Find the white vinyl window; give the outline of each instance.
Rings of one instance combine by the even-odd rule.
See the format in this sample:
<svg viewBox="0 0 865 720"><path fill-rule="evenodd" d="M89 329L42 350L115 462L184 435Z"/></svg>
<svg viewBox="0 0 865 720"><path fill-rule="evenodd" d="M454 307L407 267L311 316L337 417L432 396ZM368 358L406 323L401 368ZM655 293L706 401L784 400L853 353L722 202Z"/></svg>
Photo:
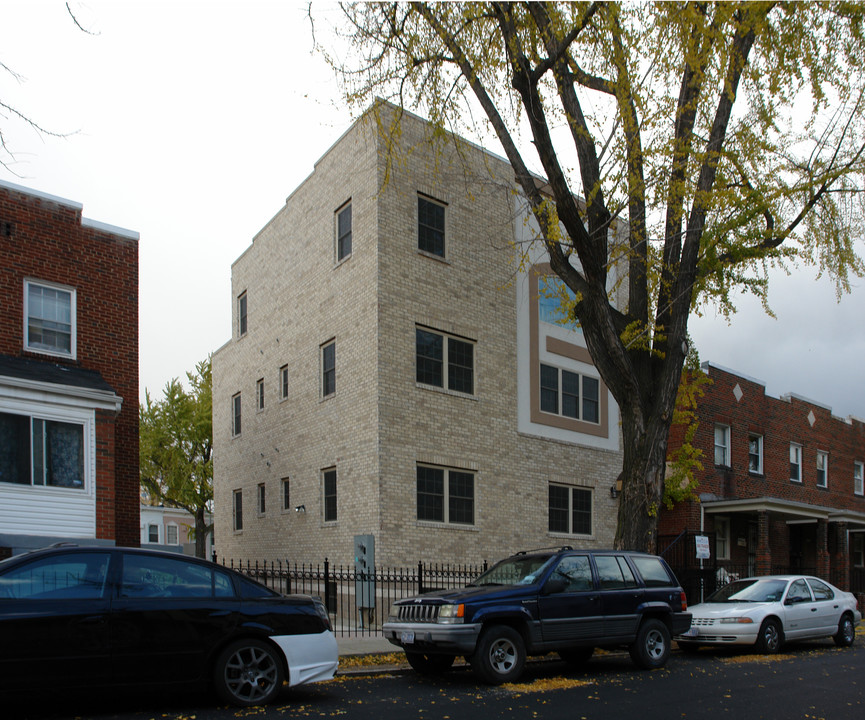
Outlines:
<svg viewBox="0 0 865 720"><path fill-rule="evenodd" d="M857 495L861 495L865 494L865 486L862 485L865 483L865 466L864 462L854 461L854 493Z"/></svg>
<svg viewBox="0 0 865 720"><path fill-rule="evenodd" d="M791 442L790 449L790 478L792 482L802 483L802 446Z"/></svg>
<svg viewBox="0 0 865 720"><path fill-rule="evenodd" d="M24 350L75 359L76 355L76 293L73 288L30 280L24 280Z"/></svg>
<svg viewBox="0 0 865 720"><path fill-rule="evenodd" d="M753 474L763 474L763 435L750 434L749 437L749 472Z"/></svg>
<svg viewBox="0 0 865 720"><path fill-rule="evenodd" d="M85 490L86 484L85 425L79 422L68 422L19 414L0 412L0 482L78 490Z"/></svg>
<svg viewBox="0 0 865 720"><path fill-rule="evenodd" d="M730 519L726 517L715 517L714 523L716 536L716 555L718 560L730 560Z"/></svg>
<svg viewBox="0 0 865 720"><path fill-rule="evenodd" d="M170 545L175 545L179 544L179 539L178 526L174 523L166 525L166 543Z"/></svg>
<svg viewBox="0 0 865 720"><path fill-rule="evenodd" d="M159 525L155 524L148 524L148 543L154 544L158 544L160 541Z"/></svg>
<svg viewBox="0 0 865 720"><path fill-rule="evenodd" d="M817 451L816 461L817 471L817 487L822 488L828 488L828 464L829 460L828 453L824 451Z"/></svg>
<svg viewBox="0 0 865 720"><path fill-rule="evenodd" d="M728 425L716 424L714 430L714 464L717 466L730 467L730 428Z"/></svg>

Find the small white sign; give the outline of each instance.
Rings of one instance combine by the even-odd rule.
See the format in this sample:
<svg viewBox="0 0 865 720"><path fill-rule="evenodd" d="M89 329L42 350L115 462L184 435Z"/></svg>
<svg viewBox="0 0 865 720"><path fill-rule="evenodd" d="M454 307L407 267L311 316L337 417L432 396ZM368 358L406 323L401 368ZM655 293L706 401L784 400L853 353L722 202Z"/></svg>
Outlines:
<svg viewBox="0 0 865 720"><path fill-rule="evenodd" d="M710 549L709 540L708 536L695 536L696 550L696 559L711 559Z"/></svg>

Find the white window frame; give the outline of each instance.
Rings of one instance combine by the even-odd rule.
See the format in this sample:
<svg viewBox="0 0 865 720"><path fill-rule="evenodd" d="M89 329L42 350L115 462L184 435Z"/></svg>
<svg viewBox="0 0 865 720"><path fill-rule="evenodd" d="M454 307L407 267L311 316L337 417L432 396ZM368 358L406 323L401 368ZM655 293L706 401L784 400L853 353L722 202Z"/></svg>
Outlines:
<svg viewBox="0 0 865 720"><path fill-rule="evenodd" d="M851 547L851 555L854 567L865 567L865 533L861 532L850 533Z"/></svg>
<svg viewBox="0 0 865 720"><path fill-rule="evenodd" d="M802 484L803 481L802 474L802 445L795 443L790 443L790 478L791 482ZM792 471L794 467L796 468L798 477L792 477L793 473Z"/></svg>
<svg viewBox="0 0 865 720"><path fill-rule="evenodd" d="M75 288L64 285L32 279L24 279L23 316L23 343L25 351L70 359L77 359L77 294ZM33 286L70 294L70 352L38 346L30 344L29 337L30 303L29 299L30 289Z"/></svg>
<svg viewBox="0 0 865 720"><path fill-rule="evenodd" d="M715 422L713 439L714 443L714 454L713 459L716 467L731 467L731 457L730 453L731 445L731 429L729 425ZM723 442L719 444L719 431L723 431ZM719 449L722 453L722 462L718 463Z"/></svg>
<svg viewBox="0 0 865 720"><path fill-rule="evenodd" d="M854 471L853 475L854 479L854 494L860 496L865 495L865 463L858 461L854 461Z"/></svg>
<svg viewBox="0 0 865 720"><path fill-rule="evenodd" d="M715 534L715 546L717 560L730 560L731 540L731 521L729 517L721 516L715 516L714 520Z"/></svg>
<svg viewBox="0 0 865 720"><path fill-rule="evenodd" d="M828 479L829 453L826 451L818 450L816 454L817 482L817 487L823 489L828 489Z"/></svg>
<svg viewBox="0 0 865 720"><path fill-rule="evenodd" d="M160 544L161 540L161 535L160 528L159 524L155 523L149 523L147 526L147 540L148 544ZM152 532L154 529L156 532L156 539L154 540L152 536Z"/></svg>
<svg viewBox="0 0 865 720"><path fill-rule="evenodd" d="M257 381L256 386L256 401L257 411L260 412L264 410L265 406L265 396L264 379L262 378Z"/></svg>
<svg viewBox="0 0 865 720"><path fill-rule="evenodd" d="M750 433L748 439L749 444L748 457L749 472L752 474L763 475L764 438L762 434Z"/></svg>
<svg viewBox="0 0 865 720"><path fill-rule="evenodd" d="M180 539L179 526L175 523L168 523L166 527L166 545L180 545ZM174 535L172 540L172 534Z"/></svg>

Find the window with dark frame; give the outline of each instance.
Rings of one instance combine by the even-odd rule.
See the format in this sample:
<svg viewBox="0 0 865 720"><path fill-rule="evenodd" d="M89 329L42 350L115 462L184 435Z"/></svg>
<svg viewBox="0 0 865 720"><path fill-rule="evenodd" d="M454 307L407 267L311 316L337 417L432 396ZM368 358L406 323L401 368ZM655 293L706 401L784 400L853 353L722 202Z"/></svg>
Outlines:
<svg viewBox="0 0 865 720"><path fill-rule="evenodd" d="M322 397L329 397L335 393L335 340L323 345L321 351L322 375Z"/></svg>
<svg viewBox="0 0 865 720"><path fill-rule="evenodd" d="M243 528L243 508L242 489L233 490L233 527L235 531L241 531Z"/></svg>
<svg viewBox="0 0 865 720"><path fill-rule="evenodd" d="M232 398L232 436L238 436L241 434L242 424L242 418L241 411L242 407L241 400L241 393L236 393Z"/></svg>
<svg viewBox="0 0 865 720"><path fill-rule="evenodd" d="M288 365L283 365L280 369L280 400L285 400L288 396Z"/></svg>
<svg viewBox="0 0 865 720"><path fill-rule="evenodd" d="M583 535L592 535L592 491L588 489L550 483L548 491L548 532Z"/></svg>
<svg viewBox="0 0 865 720"><path fill-rule="evenodd" d="M474 511L475 477L474 473L458 469L418 465L416 469L416 486L417 520L450 524L474 525Z"/></svg>
<svg viewBox="0 0 865 720"><path fill-rule="evenodd" d="M323 518L325 522L334 522L338 520L337 509L337 473L336 469L323 470Z"/></svg>
<svg viewBox="0 0 865 720"><path fill-rule="evenodd" d="M263 516L266 512L266 487L265 483L261 483L257 485L258 501L258 514Z"/></svg>
<svg viewBox="0 0 865 720"><path fill-rule="evenodd" d="M282 510L291 510L290 497L290 478L283 478L281 482L282 498Z"/></svg>
<svg viewBox="0 0 865 720"><path fill-rule="evenodd" d="M426 197L418 195L418 249L425 252L441 257L445 257L445 206Z"/></svg>
<svg viewBox="0 0 865 720"><path fill-rule="evenodd" d="M416 328L416 381L421 384L433 386L467 394L474 394L474 344L466 340L426 329Z"/></svg>
<svg viewBox="0 0 865 720"><path fill-rule="evenodd" d="M352 205L349 203L337 212L337 261L341 261L352 253Z"/></svg>
<svg viewBox="0 0 865 720"><path fill-rule="evenodd" d="M541 363L540 368L540 407L541 411L591 423L600 423L600 385L598 379Z"/></svg>
<svg viewBox="0 0 865 720"><path fill-rule="evenodd" d="M238 333L242 338L247 332L247 293L245 291L238 296Z"/></svg>
<svg viewBox="0 0 865 720"><path fill-rule="evenodd" d="M263 378L257 381L256 385L257 405L258 411L262 411L264 409L265 405L264 382Z"/></svg>

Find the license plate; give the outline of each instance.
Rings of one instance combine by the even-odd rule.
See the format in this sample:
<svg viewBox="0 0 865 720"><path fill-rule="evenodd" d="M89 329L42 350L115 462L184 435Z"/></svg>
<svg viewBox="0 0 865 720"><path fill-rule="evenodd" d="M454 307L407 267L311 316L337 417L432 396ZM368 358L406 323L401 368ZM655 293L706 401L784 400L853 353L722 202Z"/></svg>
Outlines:
<svg viewBox="0 0 865 720"><path fill-rule="evenodd" d="M401 634L401 643L406 644L413 644L415 640L415 633L412 631L403 631Z"/></svg>

